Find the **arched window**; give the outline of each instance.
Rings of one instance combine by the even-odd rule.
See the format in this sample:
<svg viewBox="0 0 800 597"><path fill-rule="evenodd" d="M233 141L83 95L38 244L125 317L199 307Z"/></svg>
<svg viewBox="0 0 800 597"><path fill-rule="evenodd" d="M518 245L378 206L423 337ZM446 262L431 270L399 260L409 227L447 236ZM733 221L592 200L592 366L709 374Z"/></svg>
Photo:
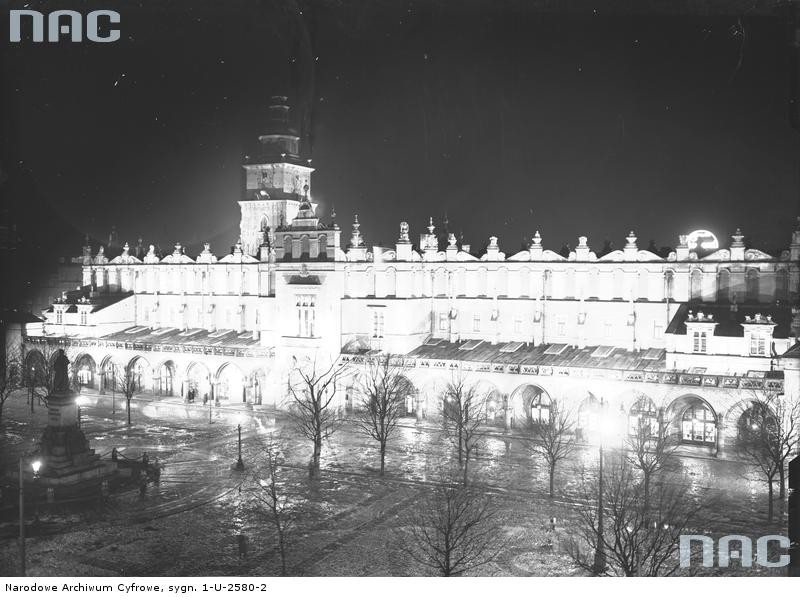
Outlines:
<svg viewBox="0 0 800 597"><path fill-rule="evenodd" d="M737 424L738 440L743 443L751 443L757 445L763 441L769 434L774 433L775 423L775 419L769 409L764 403L754 402L747 410L743 412Z"/></svg>
<svg viewBox="0 0 800 597"><path fill-rule="evenodd" d="M729 302L730 298L730 273L728 269L723 269L718 272L717 287L717 302Z"/></svg>
<svg viewBox="0 0 800 597"><path fill-rule="evenodd" d="M649 281L650 272L645 270L638 272L638 297L645 299L649 298Z"/></svg>
<svg viewBox="0 0 800 597"><path fill-rule="evenodd" d="M717 427L716 418L713 412L705 403L699 402L695 402L685 409L681 418L682 430L682 441L690 443L696 443L713 445L716 441Z"/></svg>
<svg viewBox="0 0 800 597"><path fill-rule="evenodd" d="M550 269L543 271L543 294L545 298L552 298L552 289L553 283L552 279L553 277L553 273Z"/></svg>
<svg viewBox="0 0 800 597"><path fill-rule="evenodd" d="M784 269L779 269L775 275L775 300L784 302L789 300L788 283L788 272Z"/></svg>
<svg viewBox="0 0 800 597"><path fill-rule="evenodd" d="M657 436L659 431L658 412L652 400L645 396L641 396L634 404L630 410L628 420L629 434L636 437L640 433L646 433L651 437Z"/></svg>
<svg viewBox="0 0 800 597"><path fill-rule="evenodd" d="M664 288L665 298L669 300L673 300L674 284L674 275L673 271L669 270L664 273Z"/></svg>
<svg viewBox="0 0 800 597"><path fill-rule="evenodd" d="M487 296L488 278L488 273L486 268L480 268L477 273L478 277L477 290L477 296Z"/></svg>
<svg viewBox="0 0 800 597"><path fill-rule="evenodd" d="M566 271L565 279L564 298L576 298L576 274L574 269L571 268Z"/></svg>
<svg viewBox="0 0 800 597"><path fill-rule="evenodd" d="M521 269L519 279L519 292L522 297L531 297L531 271L526 267Z"/></svg>
<svg viewBox="0 0 800 597"><path fill-rule="evenodd" d="M620 269L615 269L613 273L613 279L612 283L613 289L613 298L625 298L625 285L624 272Z"/></svg>
<svg viewBox="0 0 800 597"><path fill-rule="evenodd" d="M166 396L172 396L174 391L174 366L170 360L161 365L159 372L159 390L161 395Z"/></svg>
<svg viewBox="0 0 800 597"><path fill-rule="evenodd" d="M746 277L746 298L747 302L755 303L759 302L759 270L752 268L747 270Z"/></svg>
<svg viewBox="0 0 800 597"><path fill-rule="evenodd" d="M308 259L310 252L310 241L308 235L303 235L300 240L300 257L304 259Z"/></svg>
<svg viewBox="0 0 800 597"><path fill-rule="evenodd" d="M328 257L327 250L328 252L327 245L327 236L323 234L318 236L318 258L321 260L326 260Z"/></svg>
<svg viewBox="0 0 800 597"><path fill-rule="evenodd" d="M496 294L499 296L508 296L508 270L503 267L498 269L496 275Z"/></svg>
<svg viewBox="0 0 800 597"><path fill-rule="evenodd" d="M690 300L695 301L702 301L702 279L703 275L701 270L697 269L693 269L691 273L690 278Z"/></svg>
<svg viewBox="0 0 800 597"><path fill-rule="evenodd" d="M384 274L385 278L385 286L384 288L386 296L396 296L397 291L396 284L396 269L391 267L387 268Z"/></svg>
<svg viewBox="0 0 800 597"><path fill-rule="evenodd" d="M587 298L599 298L599 281L600 273L597 268L593 268L589 273L586 295Z"/></svg>

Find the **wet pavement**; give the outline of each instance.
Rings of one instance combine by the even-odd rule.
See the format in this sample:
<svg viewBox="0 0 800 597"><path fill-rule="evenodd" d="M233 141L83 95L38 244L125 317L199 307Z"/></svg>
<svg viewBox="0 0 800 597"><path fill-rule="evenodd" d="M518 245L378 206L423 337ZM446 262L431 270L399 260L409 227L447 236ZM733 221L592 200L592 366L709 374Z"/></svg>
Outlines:
<svg viewBox="0 0 800 597"><path fill-rule="evenodd" d="M59 534L29 539L32 574L124 574L151 575L277 574L278 567L270 524L253 500L263 468L264 441L280 435L285 447L284 487L296 500L298 515L291 541L290 566L291 574L350 575L420 574L400 551L404 513L414 506L443 468L452 464L453 450L434 426L418 426L413 419L404 420L388 449L385 478L380 478L377 444L346 423L323 447L321 480L310 484L306 475L312 446L298 437L289 420L272 412L213 406L209 424L208 407L135 400L131 426L127 425L118 399L113 417L109 400L100 397L82 409L82 428L95 451L106 458L115 446L123 457L139 458L144 451L165 465L159 485L150 485L143 500L137 489L117 493L88 511L54 517L63 524ZM547 522L555 516L563 532L568 532L578 496L578 470L596 467L596 448L581 449L558 469L556 500L547 498L547 468L517 439L506 440L500 432L486 437L473 469L480 483L503 503L503 523L498 530L509 536L511 546L498 563L481 570L481 574L577 574L569 559L552 546ZM682 486L694 497L714 503L714 514L702 531L715 535L738 533L761 535L768 531L786 534L783 521L766 524L766 487L749 469L734 460L677 456L664 481ZM37 405L32 417L22 397L8 401L0 444L0 466L12 464L20 453L31 453L45 425L45 409ZM0 570L14 568L14 542L0 543ZM242 473L231 468L237 457L237 426L242 423L242 456L247 468ZM241 555L236 537L247 535L249 551ZM51 555L66 548L73 555L61 562Z"/></svg>

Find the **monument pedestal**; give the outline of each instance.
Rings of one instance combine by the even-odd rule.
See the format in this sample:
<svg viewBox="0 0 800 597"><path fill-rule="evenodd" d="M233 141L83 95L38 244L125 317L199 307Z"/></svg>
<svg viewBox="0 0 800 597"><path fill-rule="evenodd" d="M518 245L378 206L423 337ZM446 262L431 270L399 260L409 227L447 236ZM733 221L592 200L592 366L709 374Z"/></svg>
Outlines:
<svg viewBox="0 0 800 597"><path fill-rule="evenodd" d="M113 474L116 467L112 462L102 462L97 454L89 447L89 441L78 426L78 406L75 402L77 394L71 391L53 393L47 397L47 427L42 435L41 454L42 466L38 481L43 485L68 485L88 480L96 480Z"/></svg>
<svg viewBox="0 0 800 597"><path fill-rule="evenodd" d="M114 462L102 462L91 447L83 432L78 426L78 407L76 403L77 393L70 391L54 393L47 397L48 411L48 424L42 436L40 444L40 456L42 464L38 482L45 486L62 485L69 485L91 480L98 481L107 476L113 475L116 468Z"/></svg>

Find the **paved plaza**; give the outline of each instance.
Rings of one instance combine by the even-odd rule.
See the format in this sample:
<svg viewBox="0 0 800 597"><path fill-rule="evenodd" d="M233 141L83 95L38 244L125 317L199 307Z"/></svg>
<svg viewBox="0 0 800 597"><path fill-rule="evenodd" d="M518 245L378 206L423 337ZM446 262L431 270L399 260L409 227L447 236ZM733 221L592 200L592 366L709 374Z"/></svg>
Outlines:
<svg viewBox="0 0 800 597"><path fill-rule="evenodd" d="M289 420L280 413L233 407L209 407L201 405L186 405L145 396L133 400L132 426L126 424L123 401L117 397L113 416L110 396L87 395L89 405L82 408L82 427L94 450L107 458L114 447L126 458L139 458L144 451L165 465L159 484L149 486L143 498L136 488L113 494L104 502L77 504L42 513L37 524L29 520L28 567L30 575L272 575L280 573L272 529L264 512L254 508L251 497L264 470L264 442L271 436L284 438L286 465L279 476L283 489L297 502L299 515L290 540L289 565L291 575L407 575L420 573L402 552L404 519L449 464L452 451L433 423L419 425L412 419L404 420L389 448L385 478L380 478L377 446L346 423L324 447L320 480L310 482L306 467L311 451L309 443L298 439ZM521 441L498 430L487 435L474 470L484 491L495 495L501 511L498 531L507 537L507 548L497 563L481 568L480 574L515 575L568 575L581 573L559 548L559 542L572 531L577 493L577 470L594 466L597 456L593 448L582 449L558 470L556 499L547 498L547 466L530 455ZM711 535L785 533L783 514L771 526L766 524L766 490L764 484L740 462L685 454L677 457L666 481L685 484L692 494L714 506L703 533ZM32 416L22 394L8 401L0 447L3 467L13 466L19 454L32 452L45 424L45 408L37 404ZM16 568L16 524L12 518L3 522L0 549L0 572L11 575ZM231 468L237 457L237 423L241 422L244 473ZM767 574L767 569L752 569L746 574ZM557 520L555 533L549 529L552 518ZM246 549L242 553L240 536L245 536Z"/></svg>

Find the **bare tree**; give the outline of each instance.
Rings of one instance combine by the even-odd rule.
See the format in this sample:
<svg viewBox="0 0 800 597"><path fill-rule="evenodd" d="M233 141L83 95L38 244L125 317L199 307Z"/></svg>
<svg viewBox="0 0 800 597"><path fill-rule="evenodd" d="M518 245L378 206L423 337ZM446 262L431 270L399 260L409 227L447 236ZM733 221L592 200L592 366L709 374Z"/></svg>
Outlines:
<svg viewBox="0 0 800 597"><path fill-rule="evenodd" d="M282 442L270 435L263 447L264 469L256 472L256 480L257 488L254 495L258 503L266 508L266 514L270 524L274 527L276 534L276 546L280 559L282 576L287 575L287 554L290 535L294 525L294 511L293 502L286 488L285 481L282 475L284 464L284 459L283 455L285 448Z"/></svg>
<svg viewBox="0 0 800 597"><path fill-rule="evenodd" d="M409 383L404 376L407 369L401 358L386 354L367 361L358 382L357 391L361 394L360 407L356 415L356 424L363 433L378 442L380 453L380 474L384 475L387 444L395 430L404 409L405 397L409 390Z"/></svg>
<svg viewBox="0 0 800 597"><path fill-rule="evenodd" d="M18 350L10 349L6 350L3 361L1 364L2 368L0 372L0 424L2 424L3 409L6 402L11 396L15 392L23 387L23 363Z"/></svg>
<svg viewBox="0 0 800 597"><path fill-rule="evenodd" d="M468 382L466 376L460 375L451 380L442 392L440 398L443 431L456 449L458 466L462 472L463 485L467 486L469 475L469 461L479 447L483 436L480 428L486 423L488 394L479 389L478 385Z"/></svg>
<svg viewBox="0 0 800 597"><path fill-rule="evenodd" d="M774 510L774 484L777 476L779 484L779 499L784 499L786 494L785 483L786 466L789 459L797 450L800 439L800 402L791 402L773 393L760 394L756 393L750 407L740 421L737 446L741 455L754 466L765 479L768 489L768 521L772 521Z"/></svg>
<svg viewBox="0 0 800 597"><path fill-rule="evenodd" d="M543 421L537 421L528 415L525 428L527 432L524 439L533 453L542 457L547 462L549 474L549 496L554 498L554 484L555 472L558 464L569 457L575 450L576 446L574 434L575 428L575 420L573 415L562 406L559 401L551 401L547 419Z"/></svg>
<svg viewBox="0 0 800 597"><path fill-rule="evenodd" d="M31 411L33 412L33 404L34 398L46 405L48 397L53 393L55 376L54 363L60 347L52 344L36 345L27 351L24 360L24 377L31 393Z"/></svg>
<svg viewBox="0 0 800 597"><path fill-rule="evenodd" d="M133 370L129 367L114 367L115 380L114 381L116 389L122 394L125 399L126 405L127 425L131 425L131 402L133 397L138 393L139 387Z"/></svg>
<svg viewBox="0 0 800 597"><path fill-rule="evenodd" d="M614 458L606 470L601 485L597 477L583 474L579 488L581 504L577 509L577 532L565 542L566 551L578 566L596 575L622 576L669 576L674 574L680 566L678 555L681 534L687 534L699 518L701 507L699 498L696 502L680 484L661 486L646 506L641 475L627 457ZM602 485L602 499L597 499Z"/></svg>
<svg viewBox="0 0 800 597"><path fill-rule="evenodd" d="M466 486L454 480L435 487L414 509L407 520L408 537L401 548L411 559L442 576L458 576L495 560L507 544L497 530L499 511L491 497L473 486Z"/></svg>
<svg viewBox="0 0 800 597"><path fill-rule="evenodd" d="M670 424L662 421L658 421L645 417L641 417L633 433L628 434L626 439L627 457L632 465L641 472L642 479L643 504L646 510L649 504L650 492L652 481L664 468L669 462L678 446L678 441L670 432Z"/></svg>
<svg viewBox="0 0 800 597"><path fill-rule="evenodd" d="M311 441L313 445L312 459L309 465L309 473L312 478L319 474L320 458L323 442L333 434L341 422L340 413L334 408L333 401L337 383L343 375L347 364L334 362L328 368L318 368L316 360L305 365L297 364L290 373L289 392L291 400L289 413L301 435Z"/></svg>

